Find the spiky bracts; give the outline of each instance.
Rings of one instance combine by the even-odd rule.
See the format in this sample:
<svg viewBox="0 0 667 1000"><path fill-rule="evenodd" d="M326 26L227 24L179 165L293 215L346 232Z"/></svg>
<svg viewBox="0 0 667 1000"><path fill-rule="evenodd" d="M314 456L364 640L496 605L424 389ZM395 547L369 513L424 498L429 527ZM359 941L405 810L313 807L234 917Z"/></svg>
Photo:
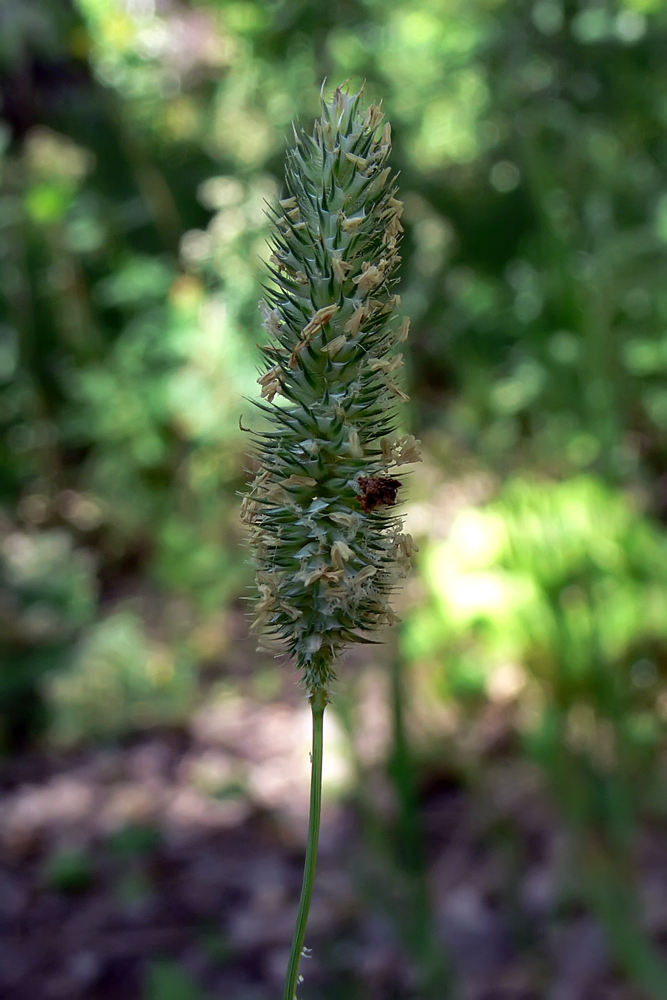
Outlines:
<svg viewBox="0 0 667 1000"><path fill-rule="evenodd" d="M379 130L383 116L378 106L361 109L361 93L352 96L338 89L309 136L295 129L295 145L288 155L286 174L287 196L274 213L273 253L269 264L273 280L261 307L270 342L265 348L260 407L272 421L273 429L256 434L260 469L245 498L242 515L250 527L259 593L256 626L283 640L302 672L309 691L328 686L333 677L332 662L347 643L364 641L363 634L395 620L387 599L397 579L406 572L414 546L392 509L401 483L391 474L395 466L418 460L418 443L410 435L399 439L394 433L394 406L408 397L394 380L404 361L394 346L407 338L409 321L393 322L400 300L393 292L402 205L396 198L396 180L387 164L391 143L390 125Z"/></svg>

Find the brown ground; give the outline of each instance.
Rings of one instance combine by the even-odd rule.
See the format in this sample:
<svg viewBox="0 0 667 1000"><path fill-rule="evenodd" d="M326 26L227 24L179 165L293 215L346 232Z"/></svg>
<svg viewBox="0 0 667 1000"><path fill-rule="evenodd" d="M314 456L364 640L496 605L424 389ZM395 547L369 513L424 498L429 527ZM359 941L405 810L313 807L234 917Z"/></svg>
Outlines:
<svg viewBox="0 0 667 1000"><path fill-rule="evenodd" d="M308 711L298 697L266 703L228 694L208 701L184 731L145 735L124 746L62 755L37 753L16 758L3 767L0 803L0 998L18 1000L278 1000L300 886L308 772ZM563 874L568 870L566 840L541 791L539 776L523 761L500 756L474 795L435 765L422 777L419 804L432 913L424 902L416 849L408 828L401 839L396 797L381 765L382 712L361 736L367 767L362 811L356 806L349 765L335 730L329 736L328 798L324 818L321 856L308 940L314 954L304 964L303 1000L434 1000L454 995L444 955L450 954L461 996L476 1000L634 1000L639 997L614 974L599 926L579 905ZM654 841L647 880L647 920L656 937L667 932L667 846ZM431 965L430 985L420 985L419 969Z"/></svg>

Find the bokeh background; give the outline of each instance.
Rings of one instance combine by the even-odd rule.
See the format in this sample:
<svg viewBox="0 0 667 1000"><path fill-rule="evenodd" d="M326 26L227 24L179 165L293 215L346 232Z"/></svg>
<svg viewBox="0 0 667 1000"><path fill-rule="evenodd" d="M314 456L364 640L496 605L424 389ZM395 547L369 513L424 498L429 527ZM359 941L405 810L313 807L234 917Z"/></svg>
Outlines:
<svg viewBox="0 0 667 1000"><path fill-rule="evenodd" d="M328 719L325 819L302 1000L666 1000L667 980L667 8L662 0L5 0L0 7L0 928L0 996L20 1000L268 1000L280 994L300 882L307 804L308 709L292 669L249 638L244 597L252 583L237 512L249 462L239 417L252 424L267 225L264 206L280 194L283 159L293 119L308 127L317 113L321 82L362 81L392 122L406 223L401 292L412 325L405 430L423 439L425 457L408 478L407 526L420 545L414 576L396 598L402 621L380 645L349 653Z"/></svg>

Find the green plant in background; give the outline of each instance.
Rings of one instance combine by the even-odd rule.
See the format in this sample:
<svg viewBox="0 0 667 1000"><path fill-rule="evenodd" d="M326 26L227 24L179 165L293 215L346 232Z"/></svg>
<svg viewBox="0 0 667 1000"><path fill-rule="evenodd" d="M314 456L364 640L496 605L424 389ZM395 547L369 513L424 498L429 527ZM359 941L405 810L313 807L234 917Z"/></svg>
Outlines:
<svg viewBox="0 0 667 1000"><path fill-rule="evenodd" d="M292 119L314 113L315 81L325 74L364 76L383 94L396 131L395 151L406 205L402 295L418 332L413 353L417 416L445 452L469 450L496 468L528 463L568 471L597 465L615 476L645 479L658 508L662 502L656 483L664 456L664 318L665 200L661 162L664 8L646 0L610 0L591 13L554 0L499 4L395 0L385 5L267 7L264 3L194 2L187 8L193 31L183 32L180 9L116 0L80 0L71 6L8 0L0 48L3 91L0 180L0 398L2 502L30 532L62 527L96 550L98 575L106 582L126 573L183 597L205 616L238 593L244 583L235 554L234 493L241 481L240 402L252 383L259 267L265 239L262 199L274 197L285 128Z"/></svg>
<svg viewBox="0 0 667 1000"><path fill-rule="evenodd" d="M83 892L91 886L94 880L95 870L92 860L85 851L74 849L61 849L52 854L48 859L44 867L43 875L47 886L51 889L64 894L75 894Z"/></svg>
<svg viewBox="0 0 667 1000"><path fill-rule="evenodd" d="M207 158L173 197L161 169L126 122L112 91L79 76L87 47L86 28L73 9L36 3L8 9L0 50L2 89L8 95L0 128L0 502L15 530L46 554L55 538L67 539L60 574L44 585L51 592L68 589L88 551L87 612L59 622L57 640L45 619L45 605L63 620L69 612L40 597L42 626L28 624L29 638L14 610L27 599L18 580L22 548L8 541L2 587L9 618L0 635L0 647L13 731L4 726L3 744L38 733L52 716L59 739L112 733L111 718L121 730L152 718L175 718L175 711L164 712L165 699L185 713L196 678L192 656L178 654L176 669L146 669L123 639L123 628L108 624L128 617L97 610L98 597L127 565L135 579L180 596L200 618L216 612L240 589L244 569L234 555L237 533L233 495L242 478L238 416L242 394L253 384L254 368L241 315L258 293L251 273L234 282L240 294L221 296L196 258L183 255L192 272L184 275L178 261L179 222L166 239L165 205L171 204L193 226L211 211L196 204L195 191L214 168ZM40 85L28 70L26 104L12 102L13 78L22 63L50 66L55 74L43 123L33 117ZM265 228L257 185L243 201L251 218L241 234L247 259ZM100 683L109 690L114 708L103 721L93 707ZM69 685L41 679L70 665L75 675ZM142 690L160 695L141 710ZM165 622L160 639L173 638L172 622ZM241 256L240 246L226 257L229 266ZM81 626L93 625L76 646ZM104 644L104 656L86 655ZM60 69L66 51L70 74Z"/></svg>
<svg viewBox="0 0 667 1000"><path fill-rule="evenodd" d="M631 656L639 660L641 647L658 650L667 637L667 602L666 541L664 532L641 513L621 491L610 488L596 477L582 476L559 483L516 477L507 483L497 500L483 508L466 508L456 517L447 541L429 546L422 568L434 602L413 616L406 629L406 647L413 658L426 656L442 644L453 644L456 651L436 682L457 695L467 683L471 693L482 694L491 674L506 662L528 664L535 678L560 703L572 703L580 696L597 694L593 661L596 648L617 670L605 672L615 685L622 681L628 708L647 697L645 689L632 683ZM475 677L465 672L471 658L487 666L485 672ZM657 682L648 688L657 699L661 690Z"/></svg>
<svg viewBox="0 0 667 1000"><path fill-rule="evenodd" d="M95 614L96 589L92 553L75 546L71 535L63 529L38 532L27 532L3 523L0 527L0 649L2 657L0 669L0 747L5 751L25 742L35 733L43 730L49 721L39 692L45 681L66 663L78 636Z"/></svg>
<svg viewBox="0 0 667 1000"><path fill-rule="evenodd" d="M84 631L70 652L69 669L49 676L42 684L51 712L50 738L57 744L64 746L76 744L88 737L107 739L144 728L181 723L196 702L196 680L191 651L175 637L172 643L157 640L148 633L139 614L127 608L118 610L105 619L100 619Z"/></svg>
<svg viewBox="0 0 667 1000"><path fill-rule="evenodd" d="M205 1000L205 995L189 975L184 972L177 963L165 958L152 961L147 968L142 996L144 1000Z"/></svg>
<svg viewBox="0 0 667 1000"><path fill-rule="evenodd" d="M174 37L170 14L152 6L127 9L125 4L80 0L94 42L91 59L101 78L123 95L128 115L149 123L164 138L201 144L240 179L267 177L291 117L311 114L313 84L320 72L366 77L384 93L395 126L409 234L403 287L413 321L420 330L415 360L418 378L427 381L437 369L441 383L458 389L445 416L424 398L421 415L494 463L527 447L531 463L557 462L571 471L597 464L616 476L633 476L638 466L661 455L666 403L659 380L664 369L662 269L665 257L665 207L661 145L665 112L655 95L663 90L664 5L656 0L607 0L591 11L555 0L499 4L394 0L380 7L356 3L335 13L324 5L270 9L260 2L203 4L214 41L200 57L201 73L214 77L214 101L190 86L158 98L170 67L167 55L151 59L143 39L152 32ZM253 265L233 262L238 276L248 277ZM225 233L239 224L225 211ZM646 435L640 448L628 429Z"/></svg>
<svg viewBox="0 0 667 1000"><path fill-rule="evenodd" d="M387 600L397 579L407 571L413 548L411 538L400 533L401 520L386 509L394 505L401 482L388 473L396 466L418 460L418 444L412 436L396 437L394 401L407 398L394 379L404 360L393 348L407 337L409 322L392 323L401 300L393 292L402 205L396 198L396 182L387 163L392 141L388 123L378 135L383 115L377 106L361 109L361 93L347 94L339 88L324 108L311 137L299 132L288 158L285 196L276 215L271 269L274 283L261 305L270 342L264 349L264 371L259 380L265 402L257 404L270 420L270 428L256 433L259 469L243 504L243 517L249 526L260 596L255 627L278 637L295 660L310 698L313 717L311 809L303 889L285 988L285 1000L294 1000L315 872L321 805L323 715L335 677L334 663L346 645L365 640L365 634L395 620Z"/></svg>
<svg viewBox="0 0 667 1000"><path fill-rule="evenodd" d="M616 958L630 977L656 998L666 995L667 972L642 930L633 853L638 818L664 809L664 797L655 793L662 783L662 753L665 743L664 709L667 686L667 536L636 509L627 497L592 476L557 483L519 478L508 482L497 500L484 509L467 509L456 518L448 541L429 549L424 569L434 602L411 618L406 633L406 652L415 660L435 658L430 681L441 695L474 705L484 694L518 700L516 723L526 748L542 767L573 835L577 858L583 874L583 898L595 910L607 932Z"/></svg>

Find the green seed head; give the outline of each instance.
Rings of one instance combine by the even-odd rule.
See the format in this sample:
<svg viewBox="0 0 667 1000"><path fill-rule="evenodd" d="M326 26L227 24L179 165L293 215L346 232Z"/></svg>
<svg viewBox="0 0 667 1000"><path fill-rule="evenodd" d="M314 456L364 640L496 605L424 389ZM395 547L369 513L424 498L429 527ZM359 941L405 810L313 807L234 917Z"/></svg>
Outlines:
<svg viewBox="0 0 667 1000"><path fill-rule="evenodd" d="M361 93L351 95L337 89L331 102L324 104L311 136L295 130L295 145L288 155L286 174L287 195L273 213L272 282L260 307L270 342L265 348L259 407L269 416L273 428L256 434L259 470L243 502L242 515L250 530L259 594L255 626L281 639L295 658L310 691L327 686L333 677L333 661L347 643L364 641L364 634L396 620L387 600L397 579L407 572L414 546L393 509L401 483L395 476L396 466L419 460L419 441L394 435L395 404L408 398L395 380L404 360L395 346L406 339L410 322L394 319L401 300L394 292L402 203L396 199L396 181L387 165L392 133L378 106L361 109Z"/></svg>

